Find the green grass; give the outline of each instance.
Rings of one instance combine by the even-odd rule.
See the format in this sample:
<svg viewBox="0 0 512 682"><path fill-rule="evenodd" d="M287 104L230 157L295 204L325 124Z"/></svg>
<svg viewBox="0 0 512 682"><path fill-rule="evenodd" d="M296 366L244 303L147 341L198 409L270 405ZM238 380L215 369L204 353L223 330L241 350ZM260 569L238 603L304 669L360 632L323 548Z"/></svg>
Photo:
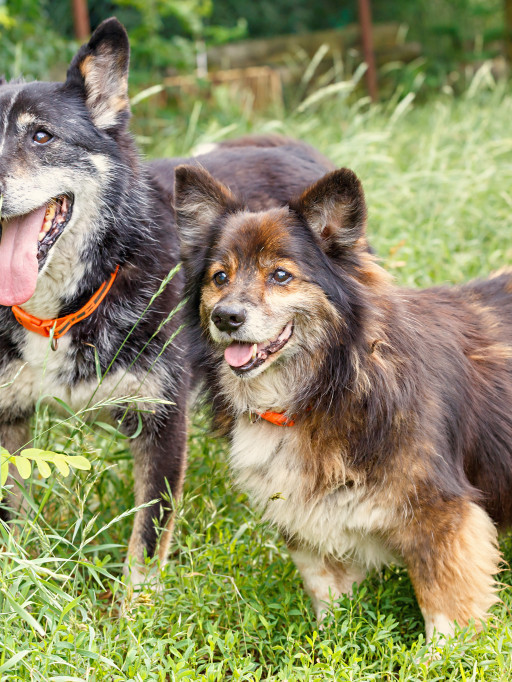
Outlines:
<svg viewBox="0 0 512 682"><path fill-rule="evenodd" d="M422 618L405 571L392 567L365 580L353 599L339 600L332 618L320 632L298 575L276 531L260 523L244 495L233 489L226 463L226 442L209 438L202 414L195 414L190 439L190 461L184 497L179 505L172 554L163 574L163 591L145 594L121 620L117 615L121 569L133 515L123 515L132 506L130 458L125 441L81 430L67 449L70 454L89 453L93 472L32 481L35 518L22 523L17 541L1 528L3 550L0 556L0 638L3 644L0 660L0 680L252 680L310 680L399 681L423 680L506 681L512 679L512 573L507 569L501 574L503 603L495 607L489 628L476 637L471 629L461 632L439 649L439 658L427 664ZM139 134L155 129L155 145L147 154L183 154L196 143L246 132L272 130L302 137L318 147L338 164L352 167L363 180L369 206L371 242L401 284L420 286L443 282L460 282L512 263L512 97L505 87L487 88L475 80L473 89L458 100L442 97L421 106L393 102L372 108L363 101L351 104L342 97L287 116L283 124L272 118L241 117L235 126L237 110L220 103L216 109L196 109L194 117L169 116L138 123ZM70 428L43 411L38 422L40 434L39 447L59 450L68 440ZM500 543L506 560L512 560L512 536Z"/></svg>

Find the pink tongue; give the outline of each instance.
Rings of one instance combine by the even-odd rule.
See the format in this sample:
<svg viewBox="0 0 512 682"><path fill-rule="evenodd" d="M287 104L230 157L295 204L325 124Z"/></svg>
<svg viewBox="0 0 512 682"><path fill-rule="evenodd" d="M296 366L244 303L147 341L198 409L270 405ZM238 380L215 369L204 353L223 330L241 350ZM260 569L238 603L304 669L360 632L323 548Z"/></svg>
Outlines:
<svg viewBox="0 0 512 682"><path fill-rule="evenodd" d="M224 354L225 359L230 366L235 367L240 367L248 363L252 357L253 344L247 344L234 342L226 348Z"/></svg>
<svg viewBox="0 0 512 682"><path fill-rule="evenodd" d="M38 247L38 236L43 224L46 206L42 207L26 215L3 221L0 245L0 305L9 306L22 304L29 300L35 291L38 273L37 251Z"/></svg>

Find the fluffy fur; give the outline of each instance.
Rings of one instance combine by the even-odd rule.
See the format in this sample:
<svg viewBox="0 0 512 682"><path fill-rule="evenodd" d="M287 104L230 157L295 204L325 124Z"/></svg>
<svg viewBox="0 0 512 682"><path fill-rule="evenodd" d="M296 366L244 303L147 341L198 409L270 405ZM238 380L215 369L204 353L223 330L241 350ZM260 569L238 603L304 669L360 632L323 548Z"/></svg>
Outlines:
<svg viewBox="0 0 512 682"><path fill-rule="evenodd" d="M189 292L189 319L195 331L194 363L202 368L217 424L231 439L231 464L237 481L263 511L264 518L281 528L319 616L330 598L349 591L370 569L394 560L406 564L425 620L427 635L452 633L455 622L464 627L473 618L479 625L497 598L494 576L500 564L496 527L509 527L512 518L512 271L457 287L438 287L420 291L397 288L366 248L366 209L362 186L347 168L331 172L280 208L254 213L204 171L182 166L176 172L176 208ZM257 416L268 411L283 412L295 421L293 426L276 426Z"/></svg>
<svg viewBox="0 0 512 682"><path fill-rule="evenodd" d="M125 30L115 18L103 22L72 60L65 83L4 83L0 85L0 191L3 196L1 238L6 238L6 226L20 224L59 195L73 203L71 217L60 235L40 256L34 293L19 305L29 313L43 319L74 313L82 307L119 264L117 280L99 308L60 339L56 352L50 350L48 340L21 327L15 319L3 288L4 303L0 307L0 385L14 383L0 391L0 444L14 454L30 442L29 420L39 399L56 407L55 396L77 411L113 398L140 396L167 402L138 413L118 406L106 412L129 436L138 431L140 417L144 428L132 442L136 506L156 499L157 503L137 512L129 545L132 580L137 583L143 579L140 569L145 554L165 559L173 525L168 491L175 497L180 494L186 462L186 409L189 381L187 338L183 334L172 340L183 321L181 312L166 320L183 295L183 276L179 272L148 309L149 302L180 257L171 204L175 166L184 160L162 160L142 165L128 128L129 110L127 86L130 47ZM306 145L275 136L233 141L189 162L203 165L246 196L253 206L269 206L283 202L288 175L292 188L317 178L330 167L330 163ZM105 380L98 387L95 353ZM11 508L18 505L11 494L6 501ZM13 249L14 263L20 262L20 254ZM23 242L17 232L14 244ZM158 527L166 530L159 538ZM16 284L10 269L9 278Z"/></svg>

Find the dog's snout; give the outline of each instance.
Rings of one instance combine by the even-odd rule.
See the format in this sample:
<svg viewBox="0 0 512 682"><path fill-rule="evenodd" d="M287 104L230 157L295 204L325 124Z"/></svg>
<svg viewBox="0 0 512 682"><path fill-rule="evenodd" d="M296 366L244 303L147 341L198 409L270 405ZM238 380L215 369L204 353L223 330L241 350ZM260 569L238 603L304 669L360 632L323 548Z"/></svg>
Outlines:
<svg viewBox="0 0 512 682"><path fill-rule="evenodd" d="M229 333L238 329L246 321L246 313L245 309L233 306L215 306L212 312L211 318L216 327L221 331Z"/></svg>

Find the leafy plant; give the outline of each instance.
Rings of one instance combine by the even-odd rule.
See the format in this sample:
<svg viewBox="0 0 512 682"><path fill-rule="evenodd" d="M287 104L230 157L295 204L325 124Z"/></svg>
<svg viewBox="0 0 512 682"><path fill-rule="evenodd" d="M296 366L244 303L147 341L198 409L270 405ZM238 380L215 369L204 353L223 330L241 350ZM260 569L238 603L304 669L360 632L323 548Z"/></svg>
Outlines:
<svg viewBox="0 0 512 682"><path fill-rule="evenodd" d="M32 461L37 467L40 475L44 478L49 478L51 471L49 464L52 463L62 476L67 476L69 473L69 467L87 471L92 467L88 459L80 455L70 455L33 448L24 449L18 454L11 454L4 448L0 446L0 501L3 496L2 490L7 480L9 472L9 463L12 463L16 468L21 478L25 480L29 478L32 472Z"/></svg>
<svg viewBox="0 0 512 682"><path fill-rule="evenodd" d="M220 43L244 37L246 33L246 25L242 19L233 28L214 25L209 25L208 21L211 16L213 8L213 0L117 0L118 6L136 11L137 21L128 21L128 27L132 43L133 56L138 69L158 68L163 71L173 67L181 69L193 70L206 52L206 43Z"/></svg>
<svg viewBox="0 0 512 682"><path fill-rule="evenodd" d="M59 22L53 22L54 11L53 2L50 6L50 0L0 0L0 27L2 31L2 39L0 43L0 75L4 74L8 78L24 77L28 80L42 78L48 79L56 65L63 64L70 60L77 47L76 42L58 28Z"/></svg>

